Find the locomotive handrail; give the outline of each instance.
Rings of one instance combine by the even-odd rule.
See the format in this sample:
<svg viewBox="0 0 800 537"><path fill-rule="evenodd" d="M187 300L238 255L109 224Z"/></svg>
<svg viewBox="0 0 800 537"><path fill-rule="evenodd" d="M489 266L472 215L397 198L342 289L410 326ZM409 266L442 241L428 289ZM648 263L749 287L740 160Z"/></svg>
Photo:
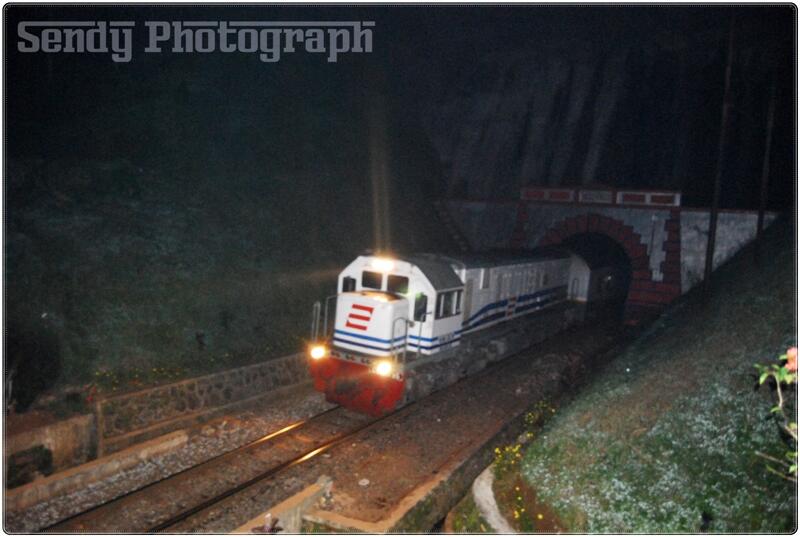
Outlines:
<svg viewBox="0 0 800 537"><path fill-rule="evenodd" d="M328 335L328 318L329 302L332 298L336 298L339 296L336 294L334 294L327 297L326 296L325 303L323 329L326 339Z"/></svg>
<svg viewBox="0 0 800 537"><path fill-rule="evenodd" d="M312 308L311 339L313 341L318 341L320 336L320 317L323 316L322 325L322 336L327 339L328 335L328 319L329 301L333 298L337 298L336 294L328 296L325 300L324 313L322 310L322 305L320 301L315 302Z"/></svg>
<svg viewBox="0 0 800 537"><path fill-rule="evenodd" d="M320 315L321 305L320 301L316 301L312 307L311 335L311 341L314 342L318 341L319 331L319 319Z"/></svg>
<svg viewBox="0 0 800 537"><path fill-rule="evenodd" d="M417 343L417 350L416 352L418 359L422 354L421 350L423 326L426 320L428 315L434 315L434 310L424 312L421 317L418 321L419 325L419 331ZM408 325L413 325L414 321L409 321Z"/></svg>
<svg viewBox="0 0 800 537"><path fill-rule="evenodd" d="M395 328L397 324L397 321L403 321L403 324L405 332L402 347L402 363L405 364L406 353L408 338L408 330L410 322L407 318L403 317L398 317L393 321L391 337L391 347L390 345L392 359L396 364L397 358L395 340Z"/></svg>

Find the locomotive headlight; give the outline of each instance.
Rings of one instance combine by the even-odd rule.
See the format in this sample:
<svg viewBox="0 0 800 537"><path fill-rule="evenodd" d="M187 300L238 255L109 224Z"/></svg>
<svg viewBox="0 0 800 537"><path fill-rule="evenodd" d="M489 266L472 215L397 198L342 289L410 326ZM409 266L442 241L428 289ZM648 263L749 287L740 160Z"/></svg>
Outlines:
<svg viewBox="0 0 800 537"><path fill-rule="evenodd" d="M328 350L325 345L315 345L310 348L309 353L310 357L315 360L321 359L327 356Z"/></svg>
<svg viewBox="0 0 800 537"><path fill-rule="evenodd" d="M384 258L376 258L371 261L371 266L376 269L380 271L385 272L392 271L394 268L394 261L390 259Z"/></svg>
<svg viewBox="0 0 800 537"><path fill-rule="evenodd" d="M393 370L393 366L391 362L387 360L382 360L376 364L374 369L375 373L380 376L387 377L391 375Z"/></svg>

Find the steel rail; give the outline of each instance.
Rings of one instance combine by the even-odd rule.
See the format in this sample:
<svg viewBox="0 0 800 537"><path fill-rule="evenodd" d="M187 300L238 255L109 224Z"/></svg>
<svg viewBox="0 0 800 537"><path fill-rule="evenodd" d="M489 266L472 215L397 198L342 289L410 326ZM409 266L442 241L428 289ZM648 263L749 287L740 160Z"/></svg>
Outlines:
<svg viewBox="0 0 800 537"><path fill-rule="evenodd" d="M100 510L165 482L176 477L213 465L224 459L254 448L263 443L283 435L318 418L341 408L337 406L306 419L295 422L246 444L225 452L169 475L131 490L121 495L60 520L40 530L43 533L58 532L63 531L58 528L79 518Z"/></svg>
<svg viewBox="0 0 800 537"><path fill-rule="evenodd" d="M220 493L176 514L143 531L147 533L156 533L161 532L222 501L260 482L264 481L285 470L309 460L362 431L380 424L388 417L406 413L416 406L419 401L413 401L397 410L379 418L372 419L353 429L340 434L300 455L278 464ZM103 503L64 519L40 531L45 532L63 532L62 526L84 516L125 500L131 496L156 486L186 473L212 467L224 459L254 448L262 443L292 431L303 425L311 424L322 416L344 408L337 406L307 419L296 422L256 440L143 486ZM526 347L496 362L490 364L481 371L458 380L454 385L489 374L512 365L518 356L528 351L530 347ZM511 331L514 327L506 327L506 331Z"/></svg>
<svg viewBox="0 0 800 537"><path fill-rule="evenodd" d="M386 416L369 421L353 430L338 435L331 440L294 458L279 464L245 481L174 516L148 529L145 533L155 533L162 532L204 510L219 503L232 496L258 483L266 480L287 469L302 463L326 451L332 447L350 438L360 432L381 422L392 413Z"/></svg>
<svg viewBox="0 0 800 537"><path fill-rule="evenodd" d="M145 533L157 533L162 532L200 512L219 503L232 496L258 483L266 480L287 469L307 461L363 431L373 427L380 426L386 419L411 412L424 399L412 401L412 402L386 415L373 419L350 431L340 434L324 444L290 460L280 464L218 495L192 507L148 529ZM488 375L492 372L509 367L513 364L513 359L529 349L524 349L492 364L475 374L463 378L448 387L456 385L469 380Z"/></svg>

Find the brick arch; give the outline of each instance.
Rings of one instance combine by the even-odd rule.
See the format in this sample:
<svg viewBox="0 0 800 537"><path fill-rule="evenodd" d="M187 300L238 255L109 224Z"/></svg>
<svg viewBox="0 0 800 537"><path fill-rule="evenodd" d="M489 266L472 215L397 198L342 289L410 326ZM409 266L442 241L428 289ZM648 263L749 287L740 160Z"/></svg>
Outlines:
<svg viewBox="0 0 800 537"><path fill-rule="evenodd" d="M647 247L643 241L641 235L635 232L632 226L626 225L623 221L600 214L589 213L567 218L557 223L548 230L538 242L538 246L549 246L556 245L573 236L584 233L597 233L607 236L619 244L627 254L631 264L631 279L625 304L624 323L635 325L659 312L665 305L675 297L674 289L663 295L660 282L654 282Z"/></svg>
<svg viewBox="0 0 800 537"><path fill-rule="evenodd" d="M631 261L632 281L637 279L651 280L650 261L646 246L642 241L641 236L634 231L632 227L619 220L599 214L590 213L564 219L551 227L539 241L538 246L550 246L558 244L575 235L585 233L596 233L605 235L617 242L624 250Z"/></svg>

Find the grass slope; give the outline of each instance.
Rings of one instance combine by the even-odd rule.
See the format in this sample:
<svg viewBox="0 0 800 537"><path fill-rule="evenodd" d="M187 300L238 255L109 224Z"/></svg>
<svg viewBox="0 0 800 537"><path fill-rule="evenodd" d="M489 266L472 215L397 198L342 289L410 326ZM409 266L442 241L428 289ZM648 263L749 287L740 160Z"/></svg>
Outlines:
<svg viewBox="0 0 800 537"><path fill-rule="evenodd" d="M30 400L54 382L67 386L97 381L101 389L123 389L242 365L301 350L309 329L312 303L333 293L338 272L361 252L383 244L399 252L448 250L452 244L431 203L441 190L438 159L412 118L392 104L373 105L383 120L373 128L369 122L372 94L354 66L323 74L309 57L306 65L276 65L276 70L242 68L243 58L209 59L211 63L177 59L139 84L125 69L105 76L96 100L78 98L81 108L48 120L48 126L65 136L49 136L9 153L6 166L5 330L15 344L6 347L6 364L25 363L29 378L14 377L14 396ZM386 186L376 190L375 175L385 177ZM323 77L326 91L314 83Z"/></svg>
<svg viewBox="0 0 800 537"><path fill-rule="evenodd" d="M526 452L522 471L542 500L552 506L570 532L784 532L796 529L796 487L767 472L763 461L753 453L760 451L781 457L785 449L780 443L777 427L768 415L774 397L766 385L757 390L753 362L768 363L796 342L794 237L790 224L782 221L768 229L763 268L753 266L751 248L747 248L714 275L712 300L704 306L699 292L689 293L617 359L572 403L563 409Z"/></svg>

